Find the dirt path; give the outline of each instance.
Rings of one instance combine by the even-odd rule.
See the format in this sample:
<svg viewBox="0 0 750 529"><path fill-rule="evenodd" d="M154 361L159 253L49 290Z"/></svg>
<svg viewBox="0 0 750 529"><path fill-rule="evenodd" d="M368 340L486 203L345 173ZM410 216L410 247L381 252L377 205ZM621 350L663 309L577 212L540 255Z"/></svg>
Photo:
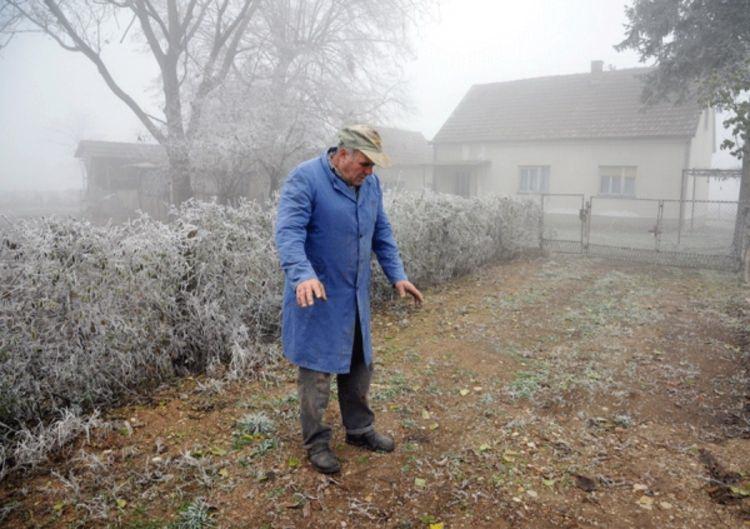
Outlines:
<svg viewBox="0 0 750 529"><path fill-rule="evenodd" d="M373 399L380 429L393 433L399 445L394 455L370 454L344 444L335 400L330 407L329 420L337 426L334 441L345 471L332 480L316 474L307 465L298 441L294 371L284 367L267 383L226 383L192 379L155 395L153 406L136 406L111 413L116 429L97 433L43 473L5 484L0 493L7 527L126 527L130 528L199 527L203 518L219 527L442 528L591 528L750 527L750 357L746 340L750 329L750 292L731 275L558 256L502 264L428 292L428 304L417 312L404 303L374 317L374 338L378 360Z"/></svg>

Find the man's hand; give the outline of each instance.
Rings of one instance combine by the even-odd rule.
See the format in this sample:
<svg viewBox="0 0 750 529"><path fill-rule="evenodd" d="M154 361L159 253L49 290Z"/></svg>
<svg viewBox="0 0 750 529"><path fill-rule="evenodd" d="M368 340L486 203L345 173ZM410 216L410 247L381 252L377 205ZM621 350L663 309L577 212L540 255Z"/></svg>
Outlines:
<svg viewBox="0 0 750 529"><path fill-rule="evenodd" d="M298 306L305 308L314 304L314 297L320 299L327 300L326 293L323 285L317 278L312 278L299 283L296 288L296 299Z"/></svg>
<svg viewBox="0 0 750 529"><path fill-rule="evenodd" d="M423 295L410 281L406 280L402 280L397 282L394 286L400 297L404 297L408 292L414 299L416 305L421 305L423 301Z"/></svg>

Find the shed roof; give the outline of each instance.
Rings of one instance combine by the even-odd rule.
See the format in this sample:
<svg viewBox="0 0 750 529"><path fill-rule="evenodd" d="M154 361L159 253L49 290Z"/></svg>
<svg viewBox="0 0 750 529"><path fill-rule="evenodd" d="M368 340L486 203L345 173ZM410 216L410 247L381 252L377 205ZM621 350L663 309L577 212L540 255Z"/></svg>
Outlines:
<svg viewBox="0 0 750 529"><path fill-rule="evenodd" d="M695 100L677 104L666 101L647 107L640 101L644 83L643 76L648 72L648 68L629 69L537 78L473 85L433 139L433 143L610 138L691 137L695 134L701 109Z"/></svg>
<svg viewBox="0 0 750 529"><path fill-rule="evenodd" d="M95 140L82 140L79 143L75 153L75 158L87 158L91 157L112 158L118 158L138 160L158 162L166 159L166 155L163 145L154 144L101 141Z"/></svg>
<svg viewBox="0 0 750 529"><path fill-rule="evenodd" d="M383 141L383 147L394 165L413 165L428 164L432 162L432 148L422 133L420 132L388 127L376 127Z"/></svg>

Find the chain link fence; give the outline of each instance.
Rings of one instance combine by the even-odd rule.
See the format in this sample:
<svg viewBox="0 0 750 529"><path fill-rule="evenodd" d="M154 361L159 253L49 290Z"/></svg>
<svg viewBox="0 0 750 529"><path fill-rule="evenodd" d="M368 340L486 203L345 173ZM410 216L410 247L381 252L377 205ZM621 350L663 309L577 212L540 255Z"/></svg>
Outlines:
<svg viewBox="0 0 750 529"><path fill-rule="evenodd" d="M543 213L539 233L541 247L549 250L619 258L660 264L731 270L739 270L744 246L744 233L745 219L738 220L738 214L747 216L748 206L737 201L679 200L609 197L593 197L586 201L582 195L556 195L547 194L539 196Z"/></svg>

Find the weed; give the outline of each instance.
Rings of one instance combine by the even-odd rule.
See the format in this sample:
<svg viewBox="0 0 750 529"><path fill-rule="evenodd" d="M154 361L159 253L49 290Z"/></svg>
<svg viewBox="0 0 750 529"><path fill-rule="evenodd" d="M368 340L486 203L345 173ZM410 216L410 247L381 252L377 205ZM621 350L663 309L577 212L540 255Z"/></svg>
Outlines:
<svg viewBox="0 0 750 529"><path fill-rule="evenodd" d="M267 453L277 447L277 443L275 439L262 439L259 444L254 447L250 454L250 458L255 458L264 456Z"/></svg>
<svg viewBox="0 0 750 529"><path fill-rule="evenodd" d="M275 423L263 412L245 414L236 424L237 432L241 435L269 435L275 432L276 428Z"/></svg>
<svg viewBox="0 0 750 529"><path fill-rule="evenodd" d="M206 503L204 498L197 498L180 511L178 520L171 524L170 529L201 529L213 527L215 523L213 519L212 508Z"/></svg>

